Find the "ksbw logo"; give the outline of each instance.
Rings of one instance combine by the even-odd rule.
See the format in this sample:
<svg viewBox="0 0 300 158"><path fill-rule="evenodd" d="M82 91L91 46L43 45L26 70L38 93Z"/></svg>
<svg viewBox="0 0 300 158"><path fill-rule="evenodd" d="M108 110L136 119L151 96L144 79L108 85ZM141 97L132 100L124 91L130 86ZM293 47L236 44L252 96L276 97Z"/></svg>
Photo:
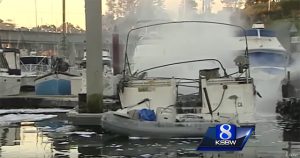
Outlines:
<svg viewBox="0 0 300 158"><path fill-rule="evenodd" d="M216 128L216 138L215 145L235 145L236 143L236 126L231 124L220 124L222 125L217 125Z"/></svg>
<svg viewBox="0 0 300 158"><path fill-rule="evenodd" d="M226 151L230 150L233 151L237 151L242 150L244 146L254 130L254 128L252 127L237 127L233 124L219 124L214 127L209 127L206 133L197 150L202 151Z"/></svg>

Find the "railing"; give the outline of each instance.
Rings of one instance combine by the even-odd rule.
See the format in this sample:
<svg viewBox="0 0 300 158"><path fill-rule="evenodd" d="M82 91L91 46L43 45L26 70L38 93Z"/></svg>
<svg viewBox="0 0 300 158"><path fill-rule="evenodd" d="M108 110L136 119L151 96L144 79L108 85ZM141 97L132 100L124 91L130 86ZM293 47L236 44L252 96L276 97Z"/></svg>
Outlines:
<svg viewBox="0 0 300 158"><path fill-rule="evenodd" d="M295 36L297 37L291 37L291 43L300 43L300 36Z"/></svg>
<svg viewBox="0 0 300 158"><path fill-rule="evenodd" d="M69 67L68 72L69 73L75 75L81 76L82 74L82 68L80 68L76 66L72 67Z"/></svg>
<svg viewBox="0 0 300 158"><path fill-rule="evenodd" d="M21 70L22 72L33 73L37 75L42 74L46 72L50 72L51 70L51 66L49 65L33 64L22 64L21 66Z"/></svg>

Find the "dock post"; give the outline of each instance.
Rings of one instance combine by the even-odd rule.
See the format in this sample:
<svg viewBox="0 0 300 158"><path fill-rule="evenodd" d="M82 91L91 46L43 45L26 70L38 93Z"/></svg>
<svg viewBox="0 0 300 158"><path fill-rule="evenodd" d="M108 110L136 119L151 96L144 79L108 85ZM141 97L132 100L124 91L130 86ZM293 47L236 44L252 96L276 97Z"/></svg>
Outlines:
<svg viewBox="0 0 300 158"><path fill-rule="evenodd" d="M112 41L113 57L113 69L114 75L120 74L121 72L120 58L121 58L120 50L119 37L119 33L116 25L114 28L114 29L112 37Z"/></svg>
<svg viewBox="0 0 300 158"><path fill-rule="evenodd" d="M86 38L87 44L86 48L87 50L87 69L86 73L87 77L87 113L99 113L103 112L103 76L102 53L102 9L101 0L85 0L86 30Z"/></svg>

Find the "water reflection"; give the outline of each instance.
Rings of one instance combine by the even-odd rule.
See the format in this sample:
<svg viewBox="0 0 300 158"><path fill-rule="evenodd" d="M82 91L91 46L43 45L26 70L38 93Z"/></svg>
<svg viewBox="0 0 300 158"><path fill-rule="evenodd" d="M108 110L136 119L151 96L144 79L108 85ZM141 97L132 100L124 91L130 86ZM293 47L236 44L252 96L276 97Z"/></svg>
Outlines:
<svg viewBox="0 0 300 158"><path fill-rule="evenodd" d="M200 141L199 139L170 139L166 140L142 139L122 137L116 135L104 133L99 127L75 127L71 125L67 125L65 120L59 119L54 119L38 122L29 122L7 127L0 127L0 157L22 157L26 158L37 157L110 157L114 156L117 157L207 157L211 158L220 157L240 158L255 157L300 157L300 123L295 121L285 121L275 116L262 119L257 125L256 134L250 138L243 151L237 152L201 152L195 151Z"/></svg>
<svg viewBox="0 0 300 158"><path fill-rule="evenodd" d="M42 155L46 157L50 157L52 154L51 147L52 143L50 141L49 143L49 138L45 136L38 132L36 127L32 125L20 125L22 126L8 127L2 127L0 128L1 138L0 137L1 143L1 157L20 157L20 155L23 155L27 157L36 157L40 155Z"/></svg>
<svg viewBox="0 0 300 158"><path fill-rule="evenodd" d="M285 141L287 142L287 146L284 148L282 149L286 151L286 156L290 158L293 157L300 157L300 122L290 121L285 123L286 122L279 123L284 126L283 133L283 141Z"/></svg>

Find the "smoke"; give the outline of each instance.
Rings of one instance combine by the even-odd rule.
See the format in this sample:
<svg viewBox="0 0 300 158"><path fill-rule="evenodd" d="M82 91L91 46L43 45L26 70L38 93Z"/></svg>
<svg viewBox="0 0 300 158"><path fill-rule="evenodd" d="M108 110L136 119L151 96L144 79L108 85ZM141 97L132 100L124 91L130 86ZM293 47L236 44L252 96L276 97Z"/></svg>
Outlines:
<svg viewBox="0 0 300 158"><path fill-rule="evenodd" d="M289 72L290 70L290 76L291 84L295 87L296 91L296 97L300 97L300 69L299 71L300 63L300 53L295 53L293 54L292 55L292 60L294 61L288 69Z"/></svg>
<svg viewBox="0 0 300 158"><path fill-rule="evenodd" d="M256 91L262 96L262 98L258 97L256 99L256 112L259 113L263 114L270 113L275 113L275 109L278 101L282 100L282 96L281 89L282 81L285 77L285 73L284 72L279 74L273 75L266 73L261 70L254 70L256 71L254 75L253 75L256 87Z"/></svg>
<svg viewBox="0 0 300 158"><path fill-rule="evenodd" d="M133 58L130 59L133 71L140 71L148 68L171 63L192 60L211 58L217 59L221 61L230 73L236 72L237 68L233 61L237 55L243 54L245 46L245 41L242 41L235 37L235 33L240 30L232 27L221 25L198 23L186 23L182 24L174 24L154 27L145 29L140 32L140 38L133 54ZM257 97L256 110L259 113L274 113L277 101L281 100L281 86L282 80L286 77L285 70L278 70L279 73L271 74L263 69L252 69L252 74L254 78L256 89L262 96L262 98ZM149 77L176 77L196 79L199 77L199 70L220 67L216 62L207 61L173 66L152 70L147 72ZM185 17L179 20L192 20L211 21L227 23L231 23L232 15L238 13L230 10L224 10L216 14L204 14L194 17ZM196 89L190 90L185 89L183 93L192 93L197 91ZM235 19L235 23L243 24L244 20L242 19ZM177 19L178 18L169 16L173 19ZM158 19L166 19L164 18L155 18ZM153 21L149 23L156 23Z"/></svg>
<svg viewBox="0 0 300 158"><path fill-rule="evenodd" d="M148 68L171 63L193 60L197 60L209 58L221 60L225 67L231 67L230 72L236 72L237 69L233 61L237 54L236 53L237 46L241 43L234 36L235 32L240 30L236 28L224 25L201 23L182 23L178 24L173 24L153 27L142 30L140 33L141 38L138 43L131 61L133 64L132 71L140 71ZM148 71L148 77L172 77L196 79L199 79L199 70L220 67L220 66L217 62L210 61L200 62L171 66ZM187 19L190 20L194 20L211 21L228 23L230 19L230 13L225 11L223 13L217 14L211 14L204 16L200 16L194 19ZM182 92L183 93L194 93L198 89L192 89L194 90ZM243 42L241 47L245 48L245 43ZM219 74L223 75L222 70Z"/></svg>

